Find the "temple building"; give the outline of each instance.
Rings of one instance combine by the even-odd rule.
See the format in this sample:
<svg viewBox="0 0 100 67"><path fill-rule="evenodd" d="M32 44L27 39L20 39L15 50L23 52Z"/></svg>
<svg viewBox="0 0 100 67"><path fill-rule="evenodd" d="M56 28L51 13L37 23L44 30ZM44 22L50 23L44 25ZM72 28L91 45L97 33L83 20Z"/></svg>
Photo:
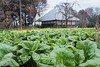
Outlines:
<svg viewBox="0 0 100 67"><path fill-rule="evenodd" d="M58 8L56 6L55 8L48 12L48 13L41 17L36 21L41 22L42 22L42 23L41 27L44 28L56 28L69 27L76 27L80 20L80 19L76 17L69 13L68 16L70 17L67 22L65 19L65 16L61 13L60 13Z"/></svg>

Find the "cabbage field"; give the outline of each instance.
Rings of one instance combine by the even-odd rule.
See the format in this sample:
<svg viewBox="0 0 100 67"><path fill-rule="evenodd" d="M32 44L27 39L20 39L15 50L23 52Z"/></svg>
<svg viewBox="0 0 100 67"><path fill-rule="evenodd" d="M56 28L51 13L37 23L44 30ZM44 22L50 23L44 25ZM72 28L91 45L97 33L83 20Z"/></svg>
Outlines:
<svg viewBox="0 0 100 67"><path fill-rule="evenodd" d="M38 31L28 31L24 32L6 31L0 31L0 67L100 67L100 43L97 43L98 33L94 32L92 32L81 30L68 30L64 29L66 30L48 30L42 31L44 30Z"/></svg>

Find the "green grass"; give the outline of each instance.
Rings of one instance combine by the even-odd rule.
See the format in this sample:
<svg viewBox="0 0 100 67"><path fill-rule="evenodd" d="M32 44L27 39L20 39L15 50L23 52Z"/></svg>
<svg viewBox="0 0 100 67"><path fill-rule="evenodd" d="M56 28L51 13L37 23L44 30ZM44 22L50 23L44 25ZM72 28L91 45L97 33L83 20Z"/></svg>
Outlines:
<svg viewBox="0 0 100 67"><path fill-rule="evenodd" d="M39 30L37 31L45 30L43 31L54 30L80 30L90 32L96 32L95 29L96 28L44 28L42 29L32 29L35 30ZM99 27L98 32L100 32L100 28Z"/></svg>
<svg viewBox="0 0 100 67"><path fill-rule="evenodd" d="M32 29L28 31L34 31L32 30L37 31L42 31L55 30L80 30L85 31L89 33L93 32L97 32L95 30L95 28L43 28L39 29ZM21 32L25 31L23 32L25 32L29 29L24 30L20 30L8 29L0 29L0 31L7 30L11 30ZM100 32L100 28L99 27L98 32Z"/></svg>
<svg viewBox="0 0 100 67"><path fill-rule="evenodd" d="M100 33L98 33L98 35L97 42L100 43Z"/></svg>

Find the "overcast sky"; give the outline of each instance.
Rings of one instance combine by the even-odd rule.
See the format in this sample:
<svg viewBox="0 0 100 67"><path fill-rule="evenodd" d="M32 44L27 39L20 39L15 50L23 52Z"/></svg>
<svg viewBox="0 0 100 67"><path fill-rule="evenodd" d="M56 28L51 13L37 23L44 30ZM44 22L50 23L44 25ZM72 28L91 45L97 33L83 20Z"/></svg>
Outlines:
<svg viewBox="0 0 100 67"><path fill-rule="evenodd" d="M76 2L81 6L76 5L75 4L73 8L77 10L78 12L80 9L84 9L90 7L100 7L100 0L47 0L48 4L48 7L46 12L47 12L54 8L55 5L56 7L56 5L61 3L64 2L68 1L70 3Z"/></svg>

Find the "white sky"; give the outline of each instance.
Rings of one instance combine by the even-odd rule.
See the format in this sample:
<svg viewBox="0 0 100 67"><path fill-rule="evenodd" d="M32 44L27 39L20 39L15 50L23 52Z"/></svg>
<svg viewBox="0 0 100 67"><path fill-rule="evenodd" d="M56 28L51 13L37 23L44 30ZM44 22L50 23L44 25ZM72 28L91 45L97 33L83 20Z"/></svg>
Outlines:
<svg viewBox="0 0 100 67"><path fill-rule="evenodd" d="M81 9L84 9L90 7L100 7L100 0L47 0L48 4L48 7L46 13L52 9L55 7L53 6L57 6L55 5L59 4L63 2L67 2L66 1L70 3L76 2L81 6L79 7L78 5L74 5L74 7L72 7L78 11Z"/></svg>

